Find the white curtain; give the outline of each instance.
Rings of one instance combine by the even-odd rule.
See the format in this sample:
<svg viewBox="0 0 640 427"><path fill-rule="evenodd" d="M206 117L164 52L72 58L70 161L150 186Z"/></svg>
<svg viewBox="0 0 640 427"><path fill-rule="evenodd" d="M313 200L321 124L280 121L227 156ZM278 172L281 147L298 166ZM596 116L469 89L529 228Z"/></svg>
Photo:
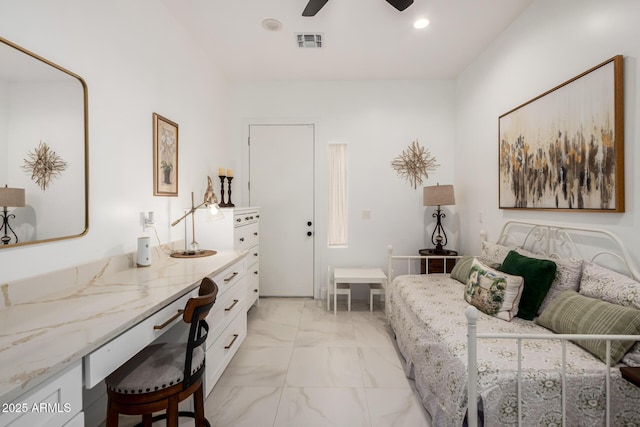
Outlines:
<svg viewBox="0 0 640 427"><path fill-rule="evenodd" d="M343 143L329 143L329 184L328 189L329 193L328 202L329 209L328 216L328 246L346 246L348 243L348 217L347 194L347 144Z"/></svg>

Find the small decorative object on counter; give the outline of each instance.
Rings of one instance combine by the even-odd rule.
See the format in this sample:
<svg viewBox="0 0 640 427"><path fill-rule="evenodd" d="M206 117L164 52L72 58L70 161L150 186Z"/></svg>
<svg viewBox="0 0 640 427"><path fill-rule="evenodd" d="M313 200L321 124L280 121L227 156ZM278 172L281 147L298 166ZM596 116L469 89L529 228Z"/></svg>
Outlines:
<svg viewBox="0 0 640 427"><path fill-rule="evenodd" d="M139 267L147 267L151 265L151 254L150 241L150 237L138 237L138 247L136 265Z"/></svg>
<svg viewBox="0 0 640 427"><path fill-rule="evenodd" d="M226 171L226 175L228 182L228 201L225 206L228 207L235 207L235 204L232 203L231 196L232 191L231 189L231 185L233 178L233 170L229 169Z"/></svg>

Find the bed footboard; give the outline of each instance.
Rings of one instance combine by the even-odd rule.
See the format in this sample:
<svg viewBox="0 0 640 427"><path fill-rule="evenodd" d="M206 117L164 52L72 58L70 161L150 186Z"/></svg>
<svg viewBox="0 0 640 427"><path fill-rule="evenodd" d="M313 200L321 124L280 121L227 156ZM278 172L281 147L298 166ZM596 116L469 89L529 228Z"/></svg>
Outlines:
<svg viewBox="0 0 640 427"><path fill-rule="evenodd" d="M522 368L522 343L526 340L557 340L561 341L562 350L561 369L560 375L561 379L561 393L562 425L568 425L567 414L567 367L566 352L567 342L582 339L606 341L606 359L611 360L611 340L627 340L634 341L638 340L638 336L632 335L601 335L579 334L521 334L477 333L478 310L473 306L468 306L465 313L467 319L468 339L468 382L467 387L468 395L467 418L469 427L478 427L478 398L479 394L478 385L478 340L486 339L501 340L514 340L517 347L517 418L518 426L522 426L522 400L523 385ZM608 365L603 363L603 370L605 381L605 425L610 427L611 411L611 369Z"/></svg>

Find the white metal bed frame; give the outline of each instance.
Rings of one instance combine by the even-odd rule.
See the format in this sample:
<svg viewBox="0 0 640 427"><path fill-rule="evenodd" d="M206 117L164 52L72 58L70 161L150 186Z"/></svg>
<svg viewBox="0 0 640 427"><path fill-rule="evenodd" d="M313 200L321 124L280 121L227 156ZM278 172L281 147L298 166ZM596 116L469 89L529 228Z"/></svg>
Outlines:
<svg viewBox="0 0 640 427"><path fill-rule="evenodd" d="M545 255L552 258L578 258L594 262L607 258L614 260L617 267L622 266L623 273L639 281L640 275L633 265L626 249L621 241L613 234L607 230L550 224L519 221L508 221L503 227L496 243L507 246L519 247L540 255ZM561 391L562 425L567 425L566 412L566 345L568 341L583 339L606 340L606 358L610 360L612 340L625 340L638 341L638 335L601 335L567 334L499 334L477 333L478 310L473 306L469 306L465 313L468 325L468 367L477 366L477 341L481 339L509 339L517 341L517 372L518 426L522 426L522 386L521 382L522 364L522 341L527 340L560 340L562 345L561 377L562 393ZM468 369L468 394L467 423L469 427L478 427L478 369ZM390 285L394 277L393 260L407 260L407 274L412 274L412 261L431 258L440 258L454 259L462 256L412 256L392 255L392 246L388 246L388 272ZM605 363L605 426L610 427L610 386L611 368ZM590 245L580 242L581 237L594 241L608 242L608 247L603 249L599 247L590 247L596 250L584 257L585 249Z"/></svg>

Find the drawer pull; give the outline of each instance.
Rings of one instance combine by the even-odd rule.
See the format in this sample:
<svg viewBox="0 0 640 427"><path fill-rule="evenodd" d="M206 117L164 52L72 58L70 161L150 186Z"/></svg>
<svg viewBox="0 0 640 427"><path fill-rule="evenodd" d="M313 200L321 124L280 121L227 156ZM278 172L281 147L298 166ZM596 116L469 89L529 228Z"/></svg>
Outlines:
<svg viewBox="0 0 640 427"><path fill-rule="evenodd" d="M230 277L224 279L224 282L228 282L234 279L238 274L238 272L234 272Z"/></svg>
<svg viewBox="0 0 640 427"><path fill-rule="evenodd" d="M258 236L258 232L254 232L254 236Z"/></svg>
<svg viewBox="0 0 640 427"><path fill-rule="evenodd" d="M245 238L244 240L244 237L242 237L238 240L241 242L244 242Z"/></svg>
<svg viewBox="0 0 640 427"><path fill-rule="evenodd" d="M154 325L154 330L161 330L163 329L184 313L184 310L180 309L179 309L176 314L166 321L160 325Z"/></svg>
<svg viewBox="0 0 640 427"><path fill-rule="evenodd" d="M235 299L234 298L233 303L230 307L223 309L228 312L229 311L233 309L233 308L239 301L238 299Z"/></svg>
<svg viewBox="0 0 640 427"><path fill-rule="evenodd" d="M258 271L254 271L254 274L257 275L259 274Z"/></svg>
<svg viewBox="0 0 640 427"><path fill-rule="evenodd" d="M257 257L258 255L258 253L254 253L253 255Z"/></svg>
<svg viewBox="0 0 640 427"><path fill-rule="evenodd" d="M223 348L227 349L230 349L233 345L239 336L239 334L234 334L233 337L232 341L227 345Z"/></svg>
<svg viewBox="0 0 640 427"><path fill-rule="evenodd" d="M254 289L254 293L257 293L258 291L258 289Z"/></svg>

